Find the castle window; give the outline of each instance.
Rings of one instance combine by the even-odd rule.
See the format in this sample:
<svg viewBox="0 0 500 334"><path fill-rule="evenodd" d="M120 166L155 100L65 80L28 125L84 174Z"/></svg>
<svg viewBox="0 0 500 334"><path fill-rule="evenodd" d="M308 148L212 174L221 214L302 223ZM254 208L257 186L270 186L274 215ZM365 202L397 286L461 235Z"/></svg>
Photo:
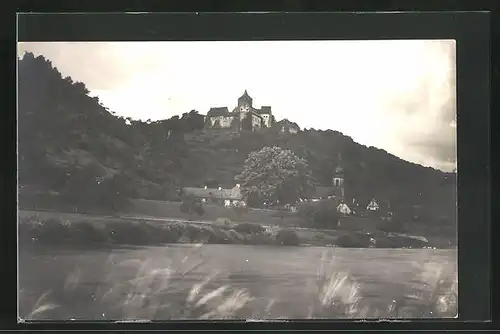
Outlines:
<svg viewBox="0 0 500 334"><path fill-rule="evenodd" d="M339 187L340 186L340 182L339 179L335 179L335 186Z"/></svg>

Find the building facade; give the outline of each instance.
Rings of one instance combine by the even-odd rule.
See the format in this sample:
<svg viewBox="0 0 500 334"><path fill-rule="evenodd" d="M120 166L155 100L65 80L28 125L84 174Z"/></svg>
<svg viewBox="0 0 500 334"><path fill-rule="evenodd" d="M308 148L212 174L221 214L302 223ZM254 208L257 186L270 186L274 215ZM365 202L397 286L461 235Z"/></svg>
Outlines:
<svg viewBox="0 0 500 334"><path fill-rule="evenodd" d="M289 119L284 119L274 124L274 126L279 131L277 132L292 134L296 134L301 131L300 127L295 123L288 120Z"/></svg>
<svg viewBox="0 0 500 334"><path fill-rule="evenodd" d="M242 95L238 100L237 106L230 112L227 107L223 107L211 108L208 112L205 118L205 128L210 129L232 129L239 132L244 130L255 131L261 128L272 127L274 119L271 108L270 106L262 106L259 110L253 106L253 100L246 91Z"/></svg>

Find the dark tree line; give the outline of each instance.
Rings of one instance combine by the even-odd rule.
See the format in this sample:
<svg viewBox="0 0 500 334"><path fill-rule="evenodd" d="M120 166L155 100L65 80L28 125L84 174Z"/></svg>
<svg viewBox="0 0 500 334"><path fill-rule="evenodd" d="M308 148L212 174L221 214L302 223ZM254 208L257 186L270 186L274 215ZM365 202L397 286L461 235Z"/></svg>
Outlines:
<svg viewBox="0 0 500 334"><path fill-rule="evenodd" d="M113 112L102 106L97 97L89 97L89 91L83 83L75 82L69 77L63 77L50 61L41 56L36 57L31 53L27 53L18 61L19 67L18 94L19 103L18 122L19 180L21 185L35 185L42 188L63 193L67 199L77 201L76 198L99 198L89 194L96 192L105 196L117 196L123 193L133 196L130 192L120 192L122 185L129 188L150 187L158 198L166 193L173 193L173 189L187 177L196 172L197 166L193 165L184 138L184 133L202 129L204 124L203 116L194 110L172 118L155 122L134 120L115 116ZM96 166L112 169L114 173L105 173L96 170ZM95 183L95 178L102 178L102 182Z"/></svg>

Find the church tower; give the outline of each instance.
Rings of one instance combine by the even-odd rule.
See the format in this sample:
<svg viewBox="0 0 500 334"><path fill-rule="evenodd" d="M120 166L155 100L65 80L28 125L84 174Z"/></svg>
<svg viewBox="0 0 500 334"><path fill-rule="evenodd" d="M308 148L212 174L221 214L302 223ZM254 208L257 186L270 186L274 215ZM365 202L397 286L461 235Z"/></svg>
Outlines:
<svg viewBox="0 0 500 334"><path fill-rule="evenodd" d="M344 190L344 173L342 157L341 153L339 153L338 158L337 166L333 177L333 185L336 191L337 197L341 197L342 201L343 200L345 195Z"/></svg>

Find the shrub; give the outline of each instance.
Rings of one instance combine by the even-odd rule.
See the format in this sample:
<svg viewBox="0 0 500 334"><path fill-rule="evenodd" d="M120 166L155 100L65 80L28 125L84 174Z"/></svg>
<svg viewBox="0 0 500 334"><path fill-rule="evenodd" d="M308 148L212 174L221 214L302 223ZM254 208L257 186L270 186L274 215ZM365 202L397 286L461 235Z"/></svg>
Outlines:
<svg viewBox="0 0 500 334"><path fill-rule="evenodd" d="M207 241L208 243L217 244L224 244L231 243L232 239L230 234L225 231L218 228L210 228L210 234Z"/></svg>
<svg viewBox="0 0 500 334"><path fill-rule="evenodd" d="M209 226L199 226L198 229L197 239L192 240L193 242L214 243L220 243L224 241L225 237L226 236L222 233L217 233L221 231L219 229L215 229Z"/></svg>
<svg viewBox="0 0 500 334"><path fill-rule="evenodd" d="M198 216L203 216L205 212L205 211L201 204L195 206L194 211Z"/></svg>
<svg viewBox="0 0 500 334"><path fill-rule="evenodd" d="M162 228L157 231L158 238L160 243L177 243L183 234L185 229L184 225L183 225L179 223L173 223L162 227Z"/></svg>
<svg viewBox="0 0 500 334"><path fill-rule="evenodd" d="M107 226L108 235L111 242L119 244L140 245L146 245L151 243L154 239L153 234L147 226L146 227L147 223L123 222L125 223L120 223L114 224Z"/></svg>
<svg viewBox="0 0 500 334"><path fill-rule="evenodd" d="M406 230L404 224L395 220L386 220L380 222L378 228L381 231L389 233L392 232L398 233L402 233L406 232Z"/></svg>
<svg viewBox="0 0 500 334"><path fill-rule="evenodd" d="M233 211L234 211L238 219L242 219L240 218L249 211L248 207L240 205L234 205L233 207Z"/></svg>
<svg viewBox="0 0 500 334"><path fill-rule="evenodd" d="M71 230L71 226L69 222L53 218L43 220L35 216L20 220L19 232L21 240L29 240L37 242L48 243L52 244L66 242L71 236L70 232Z"/></svg>
<svg viewBox="0 0 500 334"><path fill-rule="evenodd" d="M185 197L182 202L180 206L180 210L183 214L184 213L191 215L196 214L201 217L205 212L200 200L192 197Z"/></svg>
<svg viewBox="0 0 500 334"><path fill-rule="evenodd" d="M42 242L43 241L51 243L58 243L67 241L71 235L70 233L71 229L71 225L65 221L58 219L51 218L45 221L42 228L40 228L38 232L38 236Z"/></svg>
<svg viewBox="0 0 500 334"><path fill-rule="evenodd" d="M316 228L333 229L338 228L339 219L339 215L336 209L335 201L323 201L318 203L310 203L302 204L299 208L299 216L307 222L311 226Z"/></svg>
<svg viewBox="0 0 500 334"><path fill-rule="evenodd" d="M265 228L259 224L252 223L248 223L244 222L246 223L241 223L236 226L235 226L234 230L238 232L247 234L256 233L261 233L265 232Z"/></svg>
<svg viewBox="0 0 500 334"><path fill-rule="evenodd" d="M239 233L234 230L227 230L226 233L229 239L233 241L231 242L238 243L243 243L245 239L243 235Z"/></svg>
<svg viewBox="0 0 500 334"><path fill-rule="evenodd" d="M248 234L244 235L244 243L250 245L261 245L272 244L275 242L274 241L269 235L265 234Z"/></svg>
<svg viewBox="0 0 500 334"><path fill-rule="evenodd" d="M85 221L80 221L82 222L77 222L73 223L72 228L72 234L74 242L79 242L83 243L94 242L98 243L103 242L107 242L108 238L105 231L101 228L97 228L96 226L89 222Z"/></svg>
<svg viewBox="0 0 500 334"><path fill-rule="evenodd" d="M338 237L336 242L337 246L341 247L352 248L367 248L371 246L371 237L368 235L360 233L355 233L351 234L348 234Z"/></svg>
<svg viewBox="0 0 500 334"><path fill-rule="evenodd" d="M281 245L294 246L300 245L300 240L296 232L292 230L279 230L276 236L276 239L277 243Z"/></svg>
<svg viewBox="0 0 500 334"><path fill-rule="evenodd" d="M219 239L222 240L224 239L224 235L215 232L215 229L209 226L197 226L189 224L186 224L182 234L179 239L193 243L218 243Z"/></svg>
<svg viewBox="0 0 500 334"><path fill-rule="evenodd" d="M231 224L231 220L227 218L220 217L216 219L215 223L216 225L225 226L229 226Z"/></svg>

